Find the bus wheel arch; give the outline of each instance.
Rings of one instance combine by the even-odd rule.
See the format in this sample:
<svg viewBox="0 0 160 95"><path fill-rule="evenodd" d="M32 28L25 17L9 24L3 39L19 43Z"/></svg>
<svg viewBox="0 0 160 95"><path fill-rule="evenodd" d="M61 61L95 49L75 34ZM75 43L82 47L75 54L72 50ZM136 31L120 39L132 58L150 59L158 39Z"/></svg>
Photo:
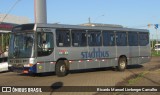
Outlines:
<svg viewBox="0 0 160 95"><path fill-rule="evenodd" d="M57 60L55 67L55 72L58 77L62 77L67 75L69 71L69 61L65 58L61 58Z"/></svg>
<svg viewBox="0 0 160 95"><path fill-rule="evenodd" d="M125 55L121 55L118 59L118 63L117 70L120 71L125 71L125 70L127 66L127 57Z"/></svg>

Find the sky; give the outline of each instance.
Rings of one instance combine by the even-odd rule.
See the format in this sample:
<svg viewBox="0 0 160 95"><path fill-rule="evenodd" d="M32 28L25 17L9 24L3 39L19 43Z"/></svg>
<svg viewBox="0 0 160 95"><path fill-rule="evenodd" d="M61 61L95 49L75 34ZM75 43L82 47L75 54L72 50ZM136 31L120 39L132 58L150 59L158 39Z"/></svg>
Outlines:
<svg viewBox="0 0 160 95"><path fill-rule="evenodd" d="M159 13L160 7L160 0L46 0L47 2L47 22L50 23L71 24L75 25L79 24L88 23L88 18L90 17L92 23L96 23L113 24L123 25L124 27L135 28L140 28L149 29L150 31L151 37L156 38L156 29L154 29L154 25L149 28L146 26L149 24L160 24L160 11ZM29 18L32 23L34 22L34 0L20 0L9 14L15 15L18 16L25 16ZM0 0L0 14L4 14L8 12L13 4L18 0ZM158 29L158 34L160 38L160 26Z"/></svg>

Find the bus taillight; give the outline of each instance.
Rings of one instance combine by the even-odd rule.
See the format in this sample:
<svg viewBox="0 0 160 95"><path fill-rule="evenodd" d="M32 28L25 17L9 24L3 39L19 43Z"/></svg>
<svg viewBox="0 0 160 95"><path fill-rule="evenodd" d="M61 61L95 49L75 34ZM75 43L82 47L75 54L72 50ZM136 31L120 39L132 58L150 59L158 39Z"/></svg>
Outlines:
<svg viewBox="0 0 160 95"><path fill-rule="evenodd" d="M23 70L23 74L24 73L26 74L30 72L27 70Z"/></svg>

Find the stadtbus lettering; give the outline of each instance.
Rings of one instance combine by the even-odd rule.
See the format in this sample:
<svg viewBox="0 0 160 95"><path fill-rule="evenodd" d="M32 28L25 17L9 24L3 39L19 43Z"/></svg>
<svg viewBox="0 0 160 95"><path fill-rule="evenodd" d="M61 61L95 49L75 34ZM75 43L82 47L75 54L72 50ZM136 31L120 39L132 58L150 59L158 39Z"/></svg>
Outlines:
<svg viewBox="0 0 160 95"><path fill-rule="evenodd" d="M94 48L93 49L93 50L89 52L85 51L87 52L81 52L82 57L83 59L92 58L104 58L109 57L109 55L108 51L101 51L99 47L97 50Z"/></svg>

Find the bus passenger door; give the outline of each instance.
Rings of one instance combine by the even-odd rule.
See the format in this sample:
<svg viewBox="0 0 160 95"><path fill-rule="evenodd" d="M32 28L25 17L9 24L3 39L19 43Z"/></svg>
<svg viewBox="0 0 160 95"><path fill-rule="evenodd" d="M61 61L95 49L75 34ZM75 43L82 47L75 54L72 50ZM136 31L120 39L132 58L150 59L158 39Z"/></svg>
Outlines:
<svg viewBox="0 0 160 95"><path fill-rule="evenodd" d="M51 64L54 63L54 52L53 54L54 48L54 42L53 37L54 39L53 34L53 32L51 32L55 30L53 29L46 29L46 31L45 29L43 33L43 31L41 32L37 32L37 64L38 62L37 67L37 73L46 72L54 71L55 67L55 64Z"/></svg>

